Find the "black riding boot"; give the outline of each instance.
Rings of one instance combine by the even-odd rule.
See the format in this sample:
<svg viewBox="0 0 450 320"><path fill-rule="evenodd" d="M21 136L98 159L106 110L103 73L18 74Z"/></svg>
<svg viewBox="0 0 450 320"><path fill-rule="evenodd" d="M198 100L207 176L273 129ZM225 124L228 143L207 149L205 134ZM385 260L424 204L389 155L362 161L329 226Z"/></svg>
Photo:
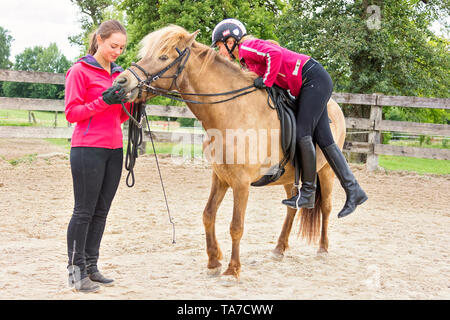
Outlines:
<svg viewBox="0 0 450 320"><path fill-rule="evenodd" d="M346 193L347 198L343 209L339 212L338 217L341 218L346 216L352 213L356 208L359 205L366 201L368 198L366 194L359 185L350 169L344 156L338 146L334 143L329 146L323 149L322 150L327 160L340 182Z"/></svg>
<svg viewBox="0 0 450 320"><path fill-rule="evenodd" d="M114 284L114 280L105 277L98 271L91 274L89 274L89 279L94 282L105 286L111 286Z"/></svg>
<svg viewBox="0 0 450 320"><path fill-rule="evenodd" d="M282 203L286 205L295 209L302 208L307 208L309 209L314 208L316 187L316 154L315 147L312 141L312 136L306 136L299 139L298 146L300 150L302 167L301 171L301 175L302 185L299 194L294 196L289 199L283 200Z"/></svg>

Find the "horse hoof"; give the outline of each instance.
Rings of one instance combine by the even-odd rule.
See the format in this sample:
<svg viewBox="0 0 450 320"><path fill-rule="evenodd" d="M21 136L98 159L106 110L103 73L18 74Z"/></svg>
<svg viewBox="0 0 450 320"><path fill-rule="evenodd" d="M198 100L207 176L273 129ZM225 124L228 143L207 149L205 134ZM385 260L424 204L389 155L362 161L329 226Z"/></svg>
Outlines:
<svg viewBox="0 0 450 320"><path fill-rule="evenodd" d="M284 254L280 252L277 250L273 250L271 253L272 260L273 259L277 261L282 261L284 257Z"/></svg>
<svg viewBox="0 0 450 320"><path fill-rule="evenodd" d="M224 272L220 278L220 282L221 282L223 286L229 287L237 285L240 281L239 277L235 275L225 274Z"/></svg>
<svg viewBox="0 0 450 320"><path fill-rule="evenodd" d="M328 255L328 251L327 250L323 248L319 248L317 252L317 256L322 257L326 257Z"/></svg>
<svg viewBox="0 0 450 320"><path fill-rule="evenodd" d="M207 272L208 276L213 277L215 277L220 276L221 272L221 268L219 265L219 267L207 269Z"/></svg>

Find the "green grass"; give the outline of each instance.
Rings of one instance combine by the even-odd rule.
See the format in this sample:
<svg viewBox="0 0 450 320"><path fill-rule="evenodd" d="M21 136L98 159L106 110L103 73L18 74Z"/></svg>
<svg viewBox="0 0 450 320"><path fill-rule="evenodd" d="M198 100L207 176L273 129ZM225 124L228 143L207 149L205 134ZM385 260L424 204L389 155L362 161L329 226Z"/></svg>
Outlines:
<svg viewBox="0 0 450 320"><path fill-rule="evenodd" d="M202 145L187 145L181 146L177 143L155 142L155 149L157 154L168 154L181 156L183 155L187 157L190 153L190 156L201 157L202 155ZM51 143L62 147L70 151L70 143L68 139L60 138L49 138L45 140ZM150 141L148 141L146 147L146 154L153 154L153 149L152 145ZM126 153L127 141L124 141L124 154Z"/></svg>
<svg viewBox="0 0 450 320"><path fill-rule="evenodd" d="M389 140L389 145L401 146L412 147L427 148L446 149L450 149L450 145L447 141L447 143L443 142L446 140L441 140L431 141L428 143L425 142L421 144L418 140Z"/></svg>
<svg viewBox="0 0 450 320"><path fill-rule="evenodd" d="M25 110L12 110L2 109L0 112L0 126L27 126L34 125L46 127L53 127L55 120L55 112L37 111L33 111L36 120L36 124L28 122L28 117L29 111ZM64 112L58 112L57 123L57 127L67 127L68 123L65 117Z"/></svg>
<svg viewBox="0 0 450 320"><path fill-rule="evenodd" d="M202 145L181 145L178 143L154 142L155 148L157 154L167 154L179 156L192 157L202 157ZM146 146L146 154L153 154L153 148L151 142L149 141ZM124 151L127 145L124 141Z"/></svg>
<svg viewBox="0 0 450 320"><path fill-rule="evenodd" d="M14 121L0 120L0 126L31 126L34 124L27 122L20 122Z"/></svg>
<svg viewBox="0 0 450 320"><path fill-rule="evenodd" d="M15 166L19 164L20 163L31 163L35 160L36 160L37 155L35 152L34 154L30 154L20 158L9 160L7 161L13 166Z"/></svg>
<svg viewBox="0 0 450 320"><path fill-rule="evenodd" d="M407 171L416 172L420 174L436 174L443 175L450 174L450 160L440 160L420 158L405 157L401 156L379 155L379 166L387 170L396 171Z"/></svg>

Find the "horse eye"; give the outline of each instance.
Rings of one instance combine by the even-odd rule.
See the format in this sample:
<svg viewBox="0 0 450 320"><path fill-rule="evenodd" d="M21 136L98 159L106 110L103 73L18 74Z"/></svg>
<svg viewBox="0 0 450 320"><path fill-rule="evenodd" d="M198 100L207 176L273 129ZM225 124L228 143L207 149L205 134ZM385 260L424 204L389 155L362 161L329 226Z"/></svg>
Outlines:
<svg viewBox="0 0 450 320"><path fill-rule="evenodd" d="M168 56L167 55L163 55L159 57L160 60L164 60L163 61L168 59Z"/></svg>

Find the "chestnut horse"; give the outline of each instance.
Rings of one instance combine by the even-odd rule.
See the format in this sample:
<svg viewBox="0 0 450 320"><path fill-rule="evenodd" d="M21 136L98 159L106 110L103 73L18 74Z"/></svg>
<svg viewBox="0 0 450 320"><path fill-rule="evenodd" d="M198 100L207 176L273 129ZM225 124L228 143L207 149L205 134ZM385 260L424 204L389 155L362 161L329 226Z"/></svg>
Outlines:
<svg viewBox="0 0 450 320"><path fill-rule="evenodd" d="M222 253L219 247L215 232L216 213L228 189L232 188L234 204L230 232L232 240L232 249L231 258L227 269L223 274L239 278L241 266L240 259L240 242L244 229L244 220L251 183L259 179L272 164L277 164L283 155L280 144L280 124L276 111L268 106L268 93L264 90L256 90L226 102L214 104L219 98L208 96L198 96L194 98L204 104L193 103L193 96L184 93L221 93L251 86L257 74L242 70L238 65L223 58L216 51L194 40L198 31L191 34L181 27L172 25L148 34L141 42L140 60L119 76L115 83L121 85L129 95L129 101L145 101L155 96L155 91L148 93L144 88L157 88L178 91L182 98L188 100L187 105L205 129L209 138L204 144L210 155L212 170L212 180L209 198L203 213L203 220L206 236L206 246L209 273L220 274ZM332 208L332 191L334 174L321 151L317 147L317 167L320 186L314 210L301 209L300 235L310 242L316 242L320 234L319 253L328 251L327 229L329 216ZM335 142L342 148L345 137L345 122L343 114L337 103L330 98L327 109ZM278 242L273 252L280 259L288 246L288 239L296 213L295 209L287 208L287 213ZM294 184L294 167L289 163L283 176L277 181L268 185L283 185L286 192L286 197L290 197ZM247 149L246 138L250 140L255 137L259 143L249 143Z"/></svg>

